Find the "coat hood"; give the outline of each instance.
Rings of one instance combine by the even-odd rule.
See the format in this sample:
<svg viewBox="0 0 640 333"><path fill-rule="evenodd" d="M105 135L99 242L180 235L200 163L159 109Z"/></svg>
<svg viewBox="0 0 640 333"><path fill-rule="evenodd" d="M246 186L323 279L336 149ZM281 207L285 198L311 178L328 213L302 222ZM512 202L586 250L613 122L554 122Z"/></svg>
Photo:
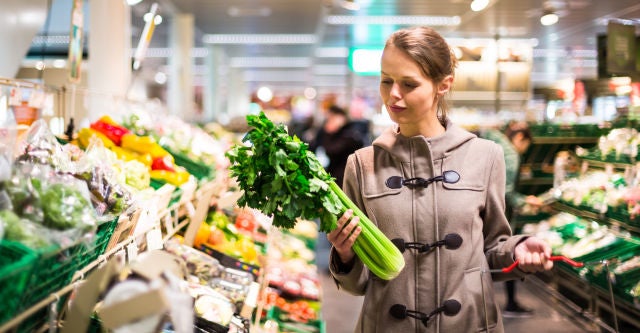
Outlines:
<svg viewBox="0 0 640 333"><path fill-rule="evenodd" d="M447 119L445 133L436 137L428 138L421 135L410 137L406 137L399 133L397 126L388 128L377 138L373 141L372 145L382 148L401 161L406 162L411 160L411 150L400 148L415 140L425 141L430 143L431 153L434 159L439 159L445 157L450 151L454 150L464 143L477 137L477 136L455 125Z"/></svg>

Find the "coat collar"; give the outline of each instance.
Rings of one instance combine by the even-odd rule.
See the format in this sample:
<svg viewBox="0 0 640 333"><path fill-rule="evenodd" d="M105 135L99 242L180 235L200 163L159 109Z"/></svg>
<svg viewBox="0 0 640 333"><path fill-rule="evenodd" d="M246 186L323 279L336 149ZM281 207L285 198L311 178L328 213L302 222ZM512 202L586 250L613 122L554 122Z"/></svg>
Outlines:
<svg viewBox="0 0 640 333"><path fill-rule="evenodd" d="M410 137L406 137L399 133L397 126L390 127L383 131L381 135L373 141L372 145L381 148L402 161L406 162L411 161L411 157L412 153L410 149L406 149L413 143L416 144L427 145L431 154L434 159L444 158L448 153L461 145L477 136L455 125L447 118L445 133L436 137L428 138L421 135Z"/></svg>

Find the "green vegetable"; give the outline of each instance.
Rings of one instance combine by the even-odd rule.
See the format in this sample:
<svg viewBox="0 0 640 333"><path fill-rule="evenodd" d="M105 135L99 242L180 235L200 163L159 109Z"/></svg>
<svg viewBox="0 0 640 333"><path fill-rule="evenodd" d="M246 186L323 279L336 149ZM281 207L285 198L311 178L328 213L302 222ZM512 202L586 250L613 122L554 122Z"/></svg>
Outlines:
<svg viewBox="0 0 640 333"><path fill-rule="evenodd" d="M273 225L287 229L293 228L298 218L310 220L320 219L320 230L328 233L336 228L337 218L350 208L360 219L359 225L363 229L352 248L362 261L374 274L383 279L390 280L397 276L405 265L402 254L397 248L344 193L322 166L317 158L299 138L289 136L283 125L275 125L262 113L247 116L248 125L252 128L242 140L252 142L251 146L235 145L227 154L230 161L231 176L236 177L239 186L244 192L238 202L239 206L248 206L273 216Z"/></svg>
<svg viewBox="0 0 640 333"><path fill-rule="evenodd" d="M19 242L31 248L39 248L48 245L49 243L41 234L41 230L37 230L37 226L33 223L25 219L21 219L13 212L9 210L0 210L0 225L4 225L5 239Z"/></svg>
<svg viewBox="0 0 640 333"><path fill-rule="evenodd" d="M72 187L62 183L56 183L47 187L41 197L42 206L44 211L44 225L50 228L62 230L78 227L84 227L83 222L87 220L87 217L91 217L93 213L93 207L90 202L86 199L80 191Z"/></svg>

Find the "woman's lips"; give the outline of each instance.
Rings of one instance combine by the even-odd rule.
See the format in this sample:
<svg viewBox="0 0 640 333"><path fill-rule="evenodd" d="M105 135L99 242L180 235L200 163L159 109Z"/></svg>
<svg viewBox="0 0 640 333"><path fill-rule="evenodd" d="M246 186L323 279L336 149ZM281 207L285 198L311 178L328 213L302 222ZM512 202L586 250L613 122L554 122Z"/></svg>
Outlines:
<svg viewBox="0 0 640 333"><path fill-rule="evenodd" d="M407 108L393 105L388 105L389 109L391 112L395 112L395 113L404 111Z"/></svg>

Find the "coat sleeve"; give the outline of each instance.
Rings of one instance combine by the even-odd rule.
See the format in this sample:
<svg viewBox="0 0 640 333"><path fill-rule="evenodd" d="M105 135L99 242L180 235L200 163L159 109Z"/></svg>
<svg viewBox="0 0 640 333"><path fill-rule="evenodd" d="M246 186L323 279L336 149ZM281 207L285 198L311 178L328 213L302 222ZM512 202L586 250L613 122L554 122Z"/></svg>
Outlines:
<svg viewBox="0 0 640 333"><path fill-rule="evenodd" d="M356 256L350 267L346 267L340 263L340 260L334 248L332 247L329 258L330 262L329 269L338 287L342 287L346 291L354 295L364 295L369 277L369 271L360 259ZM356 154L351 154L347 161L344 177L344 182L343 189L345 193L356 205L360 210L365 211L359 184L360 184Z"/></svg>
<svg viewBox="0 0 640 333"><path fill-rule="evenodd" d="M504 268L514 263L514 251L517 244L524 240L526 236L520 235L516 236L512 236L510 227L505 212L505 185L506 181L505 162L501 147L496 144L492 144L493 149L490 153L492 163L490 165L488 172L486 201L483 218L484 222L483 230L484 238L484 251L489 265L492 269L497 268ZM522 277L526 274L518 269L514 269L510 274L493 274L494 280L507 280Z"/></svg>

